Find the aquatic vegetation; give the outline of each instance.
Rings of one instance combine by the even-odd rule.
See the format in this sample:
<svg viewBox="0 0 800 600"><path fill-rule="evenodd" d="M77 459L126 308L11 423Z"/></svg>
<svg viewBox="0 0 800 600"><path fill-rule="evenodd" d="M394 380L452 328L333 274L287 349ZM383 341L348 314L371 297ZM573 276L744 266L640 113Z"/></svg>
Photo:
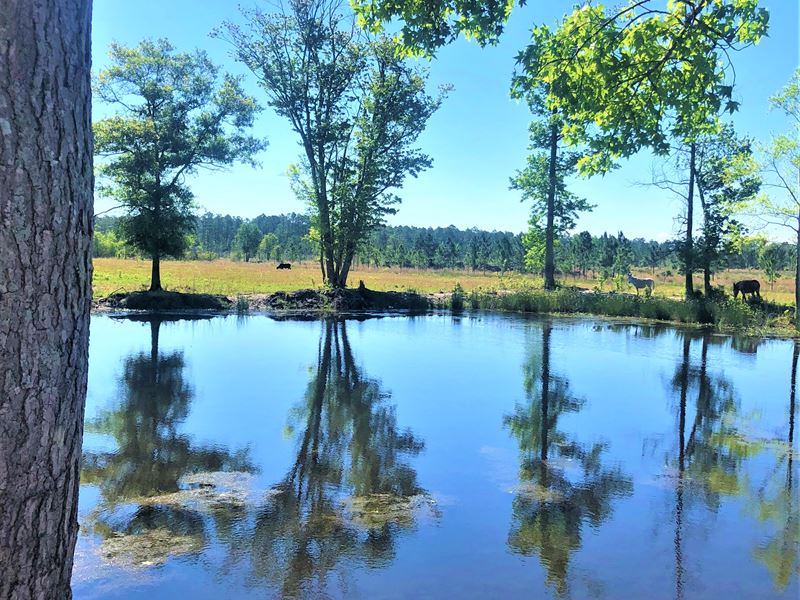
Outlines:
<svg viewBox="0 0 800 600"><path fill-rule="evenodd" d="M419 494L411 496L402 496L390 493L376 493L363 496L353 496L345 500L345 505L354 524L367 529L380 528L390 524L396 524L403 527L413 526L418 512L424 510L435 511L435 502L428 494Z"/></svg>
<svg viewBox="0 0 800 600"><path fill-rule="evenodd" d="M202 550L204 546L202 537L190 535L177 535L172 531L160 528L147 530L139 533L113 533L102 541L98 549L99 554L106 563L116 566L141 568L157 566L165 563L171 557L196 553Z"/></svg>
<svg viewBox="0 0 800 600"><path fill-rule="evenodd" d="M256 505L281 491L275 490L269 490L256 492L253 487L254 477L250 472L202 472L183 476L177 482L182 488L175 492L136 499L140 505L170 505L194 508L196 510L206 510L234 508L242 508L249 505Z"/></svg>

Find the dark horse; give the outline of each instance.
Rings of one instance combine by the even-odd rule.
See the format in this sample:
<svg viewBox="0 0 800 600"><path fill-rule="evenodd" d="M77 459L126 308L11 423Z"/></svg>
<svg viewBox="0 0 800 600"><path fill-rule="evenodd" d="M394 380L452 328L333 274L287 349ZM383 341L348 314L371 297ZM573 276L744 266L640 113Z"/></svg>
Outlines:
<svg viewBox="0 0 800 600"><path fill-rule="evenodd" d="M291 269L291 264L289 263L284 263L282 262L278 264L276 268L279 269Z"/></svg>
<svg viewBox="0 0 800 600"><path fill-rule="evenodd" d="M735 300L740 292L742 294L743 300L746 300L746 295L750 294L752 300L756 296L761 300L760 291L760 282L756 280L742 280L734 283L733 288L734 296Z"/></svg>

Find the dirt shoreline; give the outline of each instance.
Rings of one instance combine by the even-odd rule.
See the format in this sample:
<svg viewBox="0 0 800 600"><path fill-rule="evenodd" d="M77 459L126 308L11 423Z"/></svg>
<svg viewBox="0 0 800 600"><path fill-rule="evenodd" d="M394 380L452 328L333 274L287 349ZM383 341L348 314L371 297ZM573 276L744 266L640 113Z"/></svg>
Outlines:
<svg viewBox="0 0 800 600"><path fill-rule="evenodd" d="M380 292L367 289L363 285L355 289L303 289L290 292L281 291L270 294L250 294L233 297L209 294L191 294L163 291L116 294L93 301L92 312L103 312L124 310L133 311L208 311L220 313L255 312L268 312L335 313L349 311L400 310L423 311L440 306L433 297L409 292Z"/></svg>

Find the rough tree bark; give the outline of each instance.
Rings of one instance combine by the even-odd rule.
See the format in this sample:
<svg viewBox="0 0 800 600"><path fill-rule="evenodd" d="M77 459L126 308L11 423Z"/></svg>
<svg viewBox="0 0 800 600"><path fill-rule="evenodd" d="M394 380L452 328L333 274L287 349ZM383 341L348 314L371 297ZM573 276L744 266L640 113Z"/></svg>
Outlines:
<svg viewBox="0 0 800 600"><path fill-rule="evenodd" d="M91 120L90 55L91 0L2 0L0 7L0 599L71 598L70 578L77 531L77 500L86 384L90 301L92 196L93 188Z"/></svg>

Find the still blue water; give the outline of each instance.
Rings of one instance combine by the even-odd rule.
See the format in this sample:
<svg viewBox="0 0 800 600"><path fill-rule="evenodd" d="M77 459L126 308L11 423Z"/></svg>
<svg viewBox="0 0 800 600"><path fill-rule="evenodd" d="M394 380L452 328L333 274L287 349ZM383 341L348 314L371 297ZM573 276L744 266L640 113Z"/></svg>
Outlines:
<svg viewBox="0 0 800 600"><path fill-rule="evenodd" d="M797 598L800 522L792 382L796 351L791 341L738 339L696 331L578 319L547 319L482 315L397 316L345 321L279 321L263 316L176 320L93 317L80 508L81 531L72 587L76 598L519 598Z"/></svg>

